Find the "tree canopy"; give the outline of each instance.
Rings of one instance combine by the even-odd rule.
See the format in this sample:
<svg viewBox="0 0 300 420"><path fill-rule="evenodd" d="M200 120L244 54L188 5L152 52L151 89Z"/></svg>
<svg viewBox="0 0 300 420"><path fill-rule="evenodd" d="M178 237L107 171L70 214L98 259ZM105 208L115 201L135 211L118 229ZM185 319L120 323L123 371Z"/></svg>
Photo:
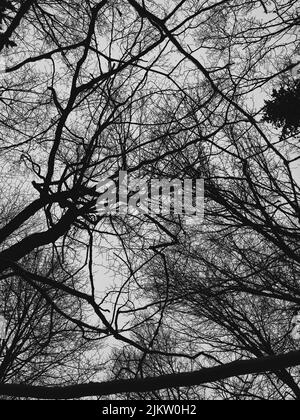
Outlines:
<svg viewBox="0 0 300 420"><path fill-rule="evenodd" d="M62 0L56 3L45 0L10 1L0 4L0 55L7 71L0 73L0 175L1 179L0 220L0 309L8 321L7 335L0 352L0 395L11 398L66 399L109 396L120 399L182 399L287 400L300 398L300 350L291 336L293 314L300 306L299 114L300 81L294 75L300 43L298 0L144 0ZM105 179L118 185L120 172L126 171L130 180L143 179L146 186L153 180L205 180L205 218L201 224L190 224L187 215L107 212L96 211L103 192L96 186Z"/></svg>

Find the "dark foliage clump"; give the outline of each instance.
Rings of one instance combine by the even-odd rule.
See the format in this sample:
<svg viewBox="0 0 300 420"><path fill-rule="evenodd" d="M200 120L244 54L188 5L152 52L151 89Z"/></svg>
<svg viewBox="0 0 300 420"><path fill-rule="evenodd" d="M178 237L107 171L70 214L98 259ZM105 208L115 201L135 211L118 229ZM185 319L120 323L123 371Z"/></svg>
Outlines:
<svg viewBox="0 0 300 420"><path fill-rule="evenodd" d="M11 1L7 0L1 0L0 5L0 29L4 28L3 27L3 25L8 19L9 21L9 12L14 11L15 9Z"/></svg>
<svg viewBox="0 0 300 420"><path fill-rule="evenodd" d="M11 12L15 12L15 8L12 2L8 0L0 0L0 41L3 34L1 34L1 32L3 33L5 29L5 27L11 20ZM7 48L16 46L15 42L9 40L5 40L4 44Z"/></svg>
<svg viewBox="0 0 300 420"><path fill-rule="evenodd" d="M266 101L266 105L264 109L264 121L274 124L277 128L283 128L284 134L293 134L299 131L300 127L300 79L293 86L283 87L283 86L278 90L274 89L272 95L273 99Z"/></svg>

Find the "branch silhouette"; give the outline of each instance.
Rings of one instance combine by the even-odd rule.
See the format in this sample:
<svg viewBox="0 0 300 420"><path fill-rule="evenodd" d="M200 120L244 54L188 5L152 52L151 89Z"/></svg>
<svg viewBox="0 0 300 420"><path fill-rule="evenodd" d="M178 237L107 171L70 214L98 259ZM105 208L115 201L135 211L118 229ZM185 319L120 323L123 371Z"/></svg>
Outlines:
<svg viewBox="0 0 300 420"><path fill-rule="evenodd" d="M138 379L74 385L75 386L56 387L34 386L6 384L0 384L0 394L5 396L44 399L52 399L63 400L97 396L104 396L136 392L146 392L170 388L202 385L226 379L233 377L277 371L286 368L300 365L300 351L295 351L283 355L271 356L261 358L238 361L211 368L205 368L194 372L165 375L154 378Z"/></svg>

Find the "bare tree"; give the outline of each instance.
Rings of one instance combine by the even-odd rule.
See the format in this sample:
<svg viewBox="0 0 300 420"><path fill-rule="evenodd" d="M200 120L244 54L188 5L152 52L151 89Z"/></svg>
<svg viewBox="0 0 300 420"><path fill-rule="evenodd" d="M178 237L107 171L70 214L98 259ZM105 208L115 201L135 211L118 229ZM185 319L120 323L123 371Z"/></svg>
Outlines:
<svg viewBox="0 0 300 420"><path fill-rule="evenodd" d="M3 208L9 203L11 209L1 216L0 239L0 276L18 279L23 288L15 296L20 299L27 288L62 321L67 322L86 339L102 341L112 338L129 347L141 370L154 378L131 378L120 382L113 378L110 382L60 387L34 387L18 383L0 385L0 393L17 397L75 398L98 395L150 392L219 382L211 388L218 395L235 398L299 398L299 390L293 367L299 364L300 357L286 337L291 310L299 303L299 184L295 173L298 151L295 134L284 136L264 121L265 102L273 88L293 80L292 71L299 63L291 58L299 46L297 1L256 1L216 0L210 2L185 0L169 5L165 2L111 1L104 0L45 2L36 1L6 2L1 14L0 50L8 68L1 81L0 111L1 139L0 158L10 172L10 182L4 181L8 171L2 176L5 193ZM127 170L131 177L206 178L206 222L199 228L187 228L183 217L142 215L97 214L95 207L99 196L96 186L100 179L118 180L119 170ZM114 254L117 286L105 293L99 292L99 256L108 245ZM38 250L57 266L56 272L25 264ZM171 364L174 373L166 375L170 355L176 360L194 360L198 370L179 374L177 362ZM175 351L169 352L171 342L163 344L160 337L171 337L168 327L179 333L183 324L186 335L175 339ZM161 371L148 370L149 359L161 360ZM74 299L88 316L68 310ZM242 375L255 375L248 380L224 380ZM56 302L57 293L66 303L66 309ZM65 273L67 282L55 273Z"/></svg>
<svg viewBox="0 0 300 420"><path fill-rule="evenodd" d="M82 329L72 322L72 318L80 318L84 320L84 309L79 300L64 294L45 285L41 285L37 288L25 277L9 273L1 278L1 299L0 303L1 311L7 322L5 340L1 342L0 365L1 384L7 384L17 382L21 384L38 384L42 385L59 384L69 385L84 381L90 381L95 375L101 373L100 359L98 355L100 350L100 343L96 346L91 336L89 340L83 335ZM67 275L60 270L58 265L50 261L38 250L22 261L23 265L32 272L38 271L50 275L56 276L62 284L68 284L71 280Z"/></svg>

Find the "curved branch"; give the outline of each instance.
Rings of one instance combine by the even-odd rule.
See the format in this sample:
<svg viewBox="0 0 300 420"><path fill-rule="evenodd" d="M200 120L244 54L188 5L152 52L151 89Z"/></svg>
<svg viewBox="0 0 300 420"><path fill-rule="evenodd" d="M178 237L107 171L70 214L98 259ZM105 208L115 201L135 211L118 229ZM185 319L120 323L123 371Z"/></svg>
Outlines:
<svg viewBox="0 0 300 420"><path fill-rule="evenodd" d="M25 385L0 384L0 394L5 396L42 399L55 399L59 400L98 396L103 396L128 393L138 393L177 387L198 386L238 376L276 371L280 369L296 366L300 364L300 350L282 355L239 361L211 368L205 368L195 372L165 375L154 378L138 379L85 384L62 387L29 386Z"/></svg>

